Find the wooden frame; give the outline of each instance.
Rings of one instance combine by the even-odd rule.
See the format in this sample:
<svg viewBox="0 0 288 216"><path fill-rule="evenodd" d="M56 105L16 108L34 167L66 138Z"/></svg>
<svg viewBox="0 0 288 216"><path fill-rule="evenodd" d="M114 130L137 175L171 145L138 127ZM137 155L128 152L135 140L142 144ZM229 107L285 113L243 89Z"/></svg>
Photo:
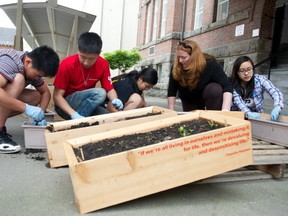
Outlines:
<svg viewBox="0 0 288 216"><path fill-rule="evenodd" d="M53 128L53 132L46 129L44 134L47 146L47 150L49 163L51 168L54 168L68 165L68 164L62 143L67 139L71 139L85 135L89 135L124 127L122 125L129 126L134 125L143 122L148 122L153 120L165 118L177 115L177 112L163 108L155 106L152 106L144 108L102 115L90 117L83 119L70 120L66 121L51 123L47 126ZM70 130L71 126L85 123L89 124L92 126L79 128L71 129ZM152 115L142 118L139 117L147 114L156 114L159 113L159 115ZM125 120L133 117L133 118L135 119ZM134 117L138 117L140 118L134 118Z"/></svg>
<svg viewBox="0 0 288 216"><path fill-rule="evenodd" d="M64 146L68 162L76 200L80 213L86 213L134 199L200 180L242 167L253 164L252 151L251 126L249 121L224 116L213 113L197 111L174 117L167 118L152 122L139 124L121 129L117 129L112 132L105 132L94 135L80 137L65 141ZM203 133L167 141L136 149L86 161L79 162L75 156L73 148L77 148L89 143L104 139L142 132L147 132L181 122L200 118L211 120L221 124L226 125L226 127ZM204 147L207 142L212 146Z"/></svg>

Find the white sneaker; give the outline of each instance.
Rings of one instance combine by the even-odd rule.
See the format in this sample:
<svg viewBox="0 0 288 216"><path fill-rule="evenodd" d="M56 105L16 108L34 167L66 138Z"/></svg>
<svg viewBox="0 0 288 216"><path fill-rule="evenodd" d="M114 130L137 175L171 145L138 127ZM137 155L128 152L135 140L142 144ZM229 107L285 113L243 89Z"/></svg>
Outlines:
<svg viewBox="0 0 288 216"><path fill-rule="evenodd" d="M16 142L11 139L12 136L6 132L6 128L5 128L1 131L0 132L0 153L15 153L20 151L21 150L21 146L16 143Z"/></svg>

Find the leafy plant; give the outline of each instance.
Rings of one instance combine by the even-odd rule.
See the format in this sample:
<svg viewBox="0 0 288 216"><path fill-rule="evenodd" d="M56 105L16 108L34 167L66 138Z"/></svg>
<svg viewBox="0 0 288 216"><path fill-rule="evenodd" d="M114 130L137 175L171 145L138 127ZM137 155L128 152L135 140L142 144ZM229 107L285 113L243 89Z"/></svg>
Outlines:
<svg viewBox="0 0 288 216"><path fill-rule="evenodd" d="M218 127L218 124L213 122L214 121L208 121L208 123L211 128L216 127Z"/></svg>
<svg viewBox="0 0 288 216"><path fill-rule="evenodd" d="M178 130L183 137L187 136L191 134L190 132L193 132L195 130L191 129L187 129L185 125L181 126L178 128Z"/></svg>
<svg viewBox="0 0 288 216"><path fill-rule="evenodd" d="M139 51L134 48L135 49L129 50L131 51L123 50L117 50L110 52L103 53L104 58L108 61L111 69L118 69L123 73L134 65L141 60L141 56L139 52Z"/></svg>

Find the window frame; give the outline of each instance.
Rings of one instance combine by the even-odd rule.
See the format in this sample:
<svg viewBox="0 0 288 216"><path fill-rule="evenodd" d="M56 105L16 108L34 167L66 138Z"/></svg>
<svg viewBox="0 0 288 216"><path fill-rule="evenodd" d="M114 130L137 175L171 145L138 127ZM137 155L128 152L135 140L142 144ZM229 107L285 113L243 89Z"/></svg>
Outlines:
<svg viewBox="0 0 288 216"><path fill-rule="evenodd" d="M203 16L204 8L204 4L205 0L196 0L195 14L194 19L194 30L198 29L202 27Z"/></svg>
<svg viewBox="0 0 288 216"><path fill-rule="evenodd" d="M217 8L216 21L218 21L226 19L228 16L229 4L229 0L217 0ZM225 8L222 6L225 4L227 4ZM225 10L224 15L223 14L223 10Z"/></svg>

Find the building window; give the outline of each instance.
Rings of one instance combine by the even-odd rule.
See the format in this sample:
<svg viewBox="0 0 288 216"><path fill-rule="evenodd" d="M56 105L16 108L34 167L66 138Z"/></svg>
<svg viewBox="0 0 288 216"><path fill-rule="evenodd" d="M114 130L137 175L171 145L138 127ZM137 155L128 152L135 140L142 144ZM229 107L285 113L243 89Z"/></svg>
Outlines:
<svg viewBox="0 0 288 216"><path fill-rule="evenodd" d="M204 5L204 0L197 0L196 3L195 18L194 25L194 29L196 29L201 28L202 24L203 13Z"/></svg>
<svg viewBox="0 0 288 216"><path fill-rule="evenodd" d="M151 24L150 26L151 16L151 12L152 8L150 3L146 5L147 7L146 23L146 30L145 39L145 43L148 43L150 40L150 28Z"/></svg>
<svg viewBox="0 0 288 216"><path fill-rule="evenodd" d="M159 9L159 2L160 1L156 0L154 2L154 8L153 23L152 36L152 40L155 40L157 36L158 19Z"/></svg>
<svg viewBox="0 0 288 216"><path fill-rule="evenodd" d="M154 55L155 53L155 46L151 46L149 49L149 55Z"/></svg>
<svg viewBox="0 0 288 216"><path fill-rule="evenodd" d="M162 69L162 64L157 64L156 67L158 78L158 83L161 83L161 79Z"/></svg>
<svg viewBox="0 0 288 216"><path fill-rule="evenodd" d="M166 32L166 24L167 8L167 1L169 0L163 0L162 6L162 10L161 23L161 28L160 37L164 37Z"/></svg>
<svg viewBox="0 0 288 216"><path fill-rule="evenodd" d="M216 21L219 21L227 18L228 14L228 12L229 0L218 0L217 11L217 17Z"/></svg>

